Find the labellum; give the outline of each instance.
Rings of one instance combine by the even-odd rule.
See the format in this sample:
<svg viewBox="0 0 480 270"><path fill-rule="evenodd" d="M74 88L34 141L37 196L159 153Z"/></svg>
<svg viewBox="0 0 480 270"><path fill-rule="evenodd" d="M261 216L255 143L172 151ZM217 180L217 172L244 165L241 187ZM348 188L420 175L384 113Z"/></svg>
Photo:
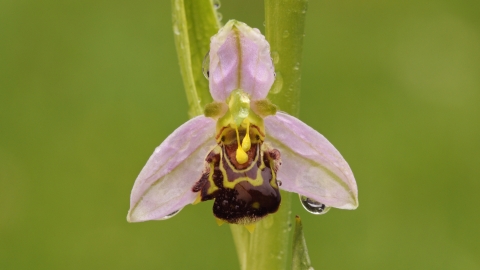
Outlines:
<svg viewBox="0 0 480 270"><path fill-rule="evenodd" d="M229 223L248 224L256 222L267 215L277 211L281 200L279 189L276 176L280 160L280 154L278 150L274 149L269 150L267 146L260 138L257 127L252 127L247 137L246 130L240 130L238 139L243 142L247 139L252 138L249 149L244 149L246 156L246 161L236 159L239 148L236 132L229 128L223 131L220 142L207 156L205 160L208 165L200 180L192 188L192 192L199 192L200 200L204 201L214 199L213 212L216 218Z"/></svg>

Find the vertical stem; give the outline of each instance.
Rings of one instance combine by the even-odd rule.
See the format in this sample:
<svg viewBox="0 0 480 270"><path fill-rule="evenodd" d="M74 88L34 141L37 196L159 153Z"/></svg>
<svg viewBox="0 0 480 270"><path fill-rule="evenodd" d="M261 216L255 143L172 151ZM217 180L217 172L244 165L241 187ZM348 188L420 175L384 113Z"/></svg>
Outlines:
<svg viewBox="0 0 480 270"><path fill-rule="evenodd" d="M270 44L277 77L276 81L269 94L269 99L283 111L295 116L299 115L299 103L301 80L301 63L307 5L308 0L265 0L265 15L266 37Z"/></svg>
<svg viewBox="0 0 480 270"><path fill-rule="evenodd" d="M212 0L172 0L172 13L174 37L182 76L189 106L189 114L190 118L202 114L205 105L211 102L212 100L209 90L208 80L204 76L202 72L202 63L205 56L209 50L211 36L217 33L220 25L213 5Z"/></svg>
<svg viewBox="0 0 480 270"><path fill-rule="evenodd" d="M236 246L241 268L242 270L273 269L286 269L290 247L289 242L291 234L291 230L292 224L290 218L290 205L291 197L290 193L281 191L282 201L281 205L277 213L270 215L258 222L253 233L249 233L242 225L230 225Z"/></svg>
<svg viewBox="0 0 480 270"><path fill-rule="evenodd" d="M299 114L300 78L301 59L307 4L307 0L265 0L266 32L266 37L270 44L277 76L268 98L282 110L296 116ZM291 193L281 191L282 203L279 211L259 222L255 231L251 234L242 226L230 225L236 246L241 268L251 270L262 269L288 269L287 265L290 248L289 242L291 234Z"/></svg>
<svg viewBox="0 0 480 270"><path fill-rule="evenodd" d="M306 8L306 0L265 0L266 22L266 36L270 44L277 75L276 81L269 95L270 100L284 111L297 116L299 111L300 67ZM208 86L208 81L203 78L202 69L203 57L209 50L210 37L217 33L220 26L211 0L172 0L173 25L176 45L180 66L190 110L189 113L190 117L202 114L204 106L211 101ZM287 265L292 224L290 219L291 197L289 193L281 191L282 203L278 212L259 222L254 232L250 234L243 226L231 225L232 232L242 269L286 269Z"/></svg>

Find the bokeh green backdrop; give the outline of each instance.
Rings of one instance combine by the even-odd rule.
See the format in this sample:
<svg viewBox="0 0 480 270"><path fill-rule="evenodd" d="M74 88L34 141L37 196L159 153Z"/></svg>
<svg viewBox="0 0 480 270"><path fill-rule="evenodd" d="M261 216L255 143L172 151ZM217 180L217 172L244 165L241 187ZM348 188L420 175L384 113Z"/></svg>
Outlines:
<svg viewBox="0 0 480 270"><path fill-rule="evenodd" d="M130 190L138 173L156 146L187 118L187 107L174 46L169 1L24 1L2 0L0 4L0 269L239 269L228 225L218 228L211 213L211 202L187 207L175 218L166 221L128 224L125 219L129 205ZM309 215L295 200L292 213L301 215L313 265L318 269L480 269L480 221L478 209L480 181L480 2L476 0L336 1L310 0L304 51L301 108L301 119L322 133L340 150L354 171L359 188L360 207L354 211L333 210L323 216ZM263 30L263 2L257 1L223 1L220 10L225 21L233 17Z"/></svg>

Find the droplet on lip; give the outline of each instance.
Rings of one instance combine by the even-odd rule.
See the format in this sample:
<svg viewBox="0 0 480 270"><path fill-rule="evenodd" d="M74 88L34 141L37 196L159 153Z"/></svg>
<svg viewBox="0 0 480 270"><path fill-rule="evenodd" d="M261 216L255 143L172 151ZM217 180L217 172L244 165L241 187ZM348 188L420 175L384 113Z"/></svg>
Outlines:
<svg viewBox="0 0 480 270"><path fill-rule="evenodd" d="M327 213L330 209L332 207L326 206L326 205L307 197L299 194L300 200L303 206L309 213L317 215L321 215Z"/></svg>

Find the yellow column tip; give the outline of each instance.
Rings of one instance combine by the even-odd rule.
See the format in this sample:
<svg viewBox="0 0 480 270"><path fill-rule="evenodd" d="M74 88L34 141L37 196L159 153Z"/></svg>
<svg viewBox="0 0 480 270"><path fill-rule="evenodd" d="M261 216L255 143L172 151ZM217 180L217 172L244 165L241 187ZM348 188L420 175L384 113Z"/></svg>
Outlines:
<svg viewBox="0 0 480 270"><path fill-rule="evenodd" d="M239 164L243 164L247 162L248 160L248 156L246 152L245 152L241 146L239 146L236 152L236 159Z"/></svg>

